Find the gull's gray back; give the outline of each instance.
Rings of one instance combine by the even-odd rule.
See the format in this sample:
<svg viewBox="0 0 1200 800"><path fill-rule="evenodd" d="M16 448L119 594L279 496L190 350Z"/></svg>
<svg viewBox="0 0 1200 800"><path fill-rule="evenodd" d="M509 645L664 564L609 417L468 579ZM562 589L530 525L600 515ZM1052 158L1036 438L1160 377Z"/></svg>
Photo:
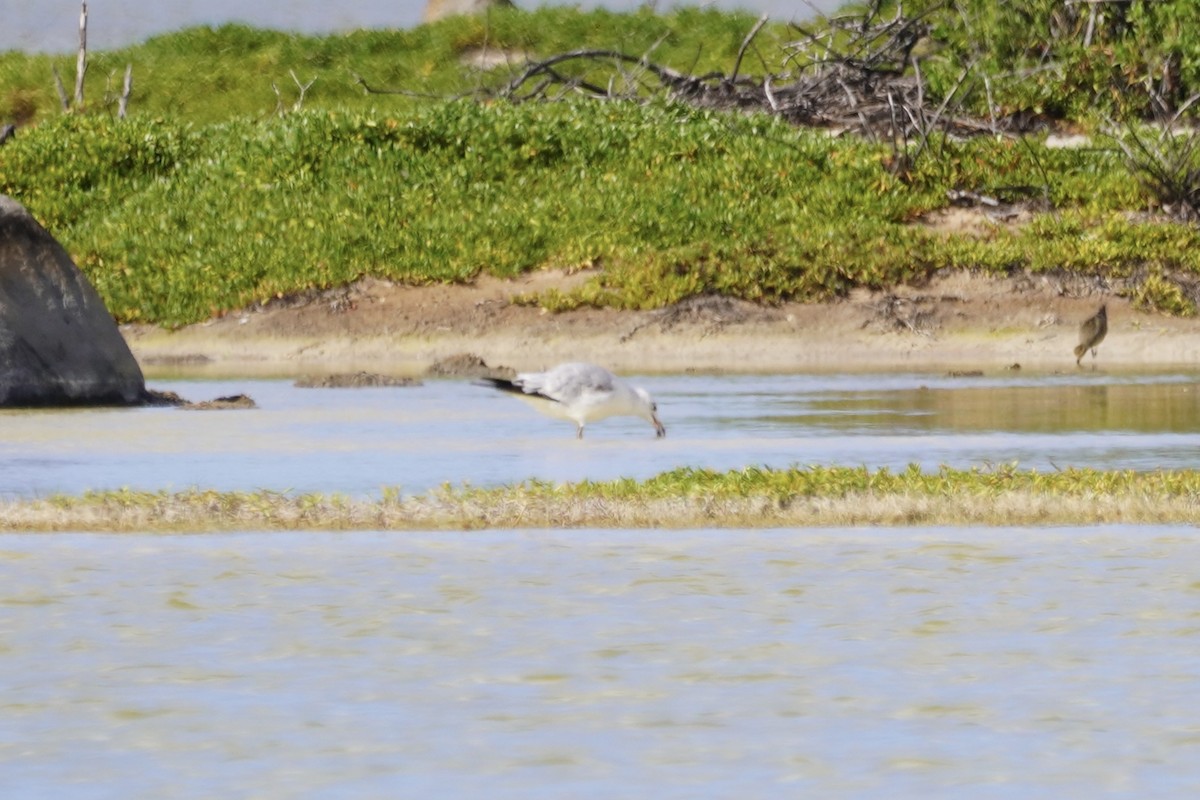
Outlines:
<svg viewBox="0 0 1200 800"><path fill-rule="evenodd" d="M591 364L579 362L573 362L560 365L545 373L525 374L518 376L525 390L540 393L561 402L570 403L576 400L585 393L611 393L615 390L614 375L605 368Z"/></svg>

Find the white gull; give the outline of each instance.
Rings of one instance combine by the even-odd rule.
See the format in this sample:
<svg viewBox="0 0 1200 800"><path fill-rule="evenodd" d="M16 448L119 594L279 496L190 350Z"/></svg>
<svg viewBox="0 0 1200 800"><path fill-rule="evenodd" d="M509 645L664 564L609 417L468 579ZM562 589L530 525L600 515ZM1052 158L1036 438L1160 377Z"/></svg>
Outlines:
<svg viewBox="0 0 1200 800"><path fill-rule="evenodd" d="M654 426L657 438L665 435L665 428L658 418L656 404L646 390L630 385L601 366L580 362L572 362L559 365L545 372L518 373L513 379L485 378L483 384L515 395L543 413L553 417L574 421L577 426L577 438L582 438L585 424L613 416L634 416L644 419Z"/></svg>

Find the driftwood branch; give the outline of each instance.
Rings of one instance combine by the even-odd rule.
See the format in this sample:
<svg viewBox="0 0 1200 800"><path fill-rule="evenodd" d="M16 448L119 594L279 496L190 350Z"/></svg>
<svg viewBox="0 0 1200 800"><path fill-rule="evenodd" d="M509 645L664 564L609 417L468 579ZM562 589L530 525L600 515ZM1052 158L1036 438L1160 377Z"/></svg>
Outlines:
<svg viewBox="0 0 1200 800"><path fill-rule="evenodd" d="M481 99L503 99L513 103L553 101L572 94L598 99L643 102L658 98L708 109L756 111L775 115L793 124L854 132L905 148L905 164L929 149L930 135L937 131L962 135L1016 131L1033 121L1013 117L980 119L964 114L961 97L976 73L973 63L964 69L947 96L931 96L914 48L931 30L926 18L933 8L915 17L904 17L898 3L886 17L884 0L871 0L864 11L823 19L820 31L793 24L787 27L800 37L781 46L781 70L754 76L745 71L745 57L768 21L766 16L758 18L744 38L729 71L694 74L694 66L685 72L651 60L654 47L639 56L612 49L576 49L525 63L489 87L479 87L471 94ZM377 88L356 74L354 79L369 93L424 97L431 96L404 88ZM915 153L909 151L909 142L916 142Z"/></svg>
<svg viewBox="0 0 1200 800"><path fill-rule="evenodd" d="M1107 121L1108 136L1122 152L1127 165L1157 197L1164 212L1185 222L1200 222L1200 131L1179 125L1181 117L1200 97L1195 94L1185 102L1179 111L1169 115L1159 113L1154 127L1147 129L1129 123L1119 126L1111 120Z"/></svg>
<svg viewBox="0 0 1200 800"><path fill-rule="evenodd" d="M745 52L754 38L770 18L767 14L763 14L757 21L751 30L744 39L738 51L730 76L731 81L736 80Z"/></svg>
<svg viewBox="0 0 1200 800"><path fill-rule="evenodd" d="M431 93L418 92L405 89L384 88L372 86L360 75L352 72L351 75L356 83L361 86L367 94L392 95L423 99L440 100L448 99L445 96ZM456 97L461 97L466 95L460 95Z"/></svg>
<svg viewBox="0 0 1200 800"><path fill-rule="evenodd" d="M291 105L290 109L285 107L281 91L273 80L271 83L271 87L277 99L276 114L282 117L289 113L293 113L301 110L308 90L315 82L318 79L315 77L307 83L302 83L296 75L294 70L289 70L289 74L298 89L298 97Z"/></svg>
<svg viewBox="0 0 1200 800"><path fill-rule="evenodd" d="M70 100L65 89L61 76L56 66L52 65L52 72L57 93L60 101L60 106L63 113L69 112L70 108Z"/></svg>
<svg viewBox="0 0 1200 800"><path fill-rule="evenodd" d="M122 92L118 102L118 118L123 120L126 116L133 83L132 78L132 64L128 63L125 70Z"/></svg>
<svg viewBox="0 0 1200 800"><path fill-rule="evenodd" d="M82 2L79 23L79 47L76 65L76 76L74 90L74 104L76 111L83 110L84 94L84 78L87 68L87 2Z"/></svg>
<svg viewBox="0 0 1200 800"><path fill-rule="evenodd" d="M289 70L289 75L291 76L299 91L298 98L293 107L294 112L301 109L307 92L315 82L317 78L312 78L308 83L302 84L293 70Z"/></svg>

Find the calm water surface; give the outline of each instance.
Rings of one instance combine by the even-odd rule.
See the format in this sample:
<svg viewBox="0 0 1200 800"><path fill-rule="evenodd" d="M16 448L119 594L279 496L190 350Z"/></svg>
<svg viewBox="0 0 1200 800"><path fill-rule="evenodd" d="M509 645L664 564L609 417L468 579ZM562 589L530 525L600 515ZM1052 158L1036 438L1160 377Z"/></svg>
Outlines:
<svg viewBox="0 0 1200 800"><path fill-rule="evenodd" d="M1184 797L1200 788L1200 540L1191 528L1112 528L777 531L502 531L462 534L0 535L0 796L19 798L183 798L942 797L951 798ZM1082 373L959 380L929 375L645 377L671 433L659 442L640 420L606 421L576 442L571 427L463 380L398 389L312 390L281 381L151 381L195 400L246 391L261 408L227 413L163 409L0 412L0 494L19 497L117 487L259 489L375 494L385 485L419 492L440 484L644 477L679 466L740 467L753 464L980 465L1015 460L1026 466L1195 467L1198 384L1194 374L1114 375Z"/></svg>
<svg viewBox="0 0 1200 800"><path fill-rule="evenodd" d="M545 418L518 401L464 381L429 381L418 387L377 389L297 389L288 381L150 381L195 401L238 392L249 393L261 407L250 411L194 411L149 409L0 412L0 496L30 496L114 488L312 491L373 495L386 486L417 494L446 482L495 485L535 478L557 481L651 476L681 466L731 469L754 465L836 464L902 468L913 462L930 469L943 464L961 467L1009 462L1044 470L1070 465L1115 468L1195 467L1200 453L1200 379L1196 373L1121 375L1082 373L959 379L927 374L738 376L648 376L635 379L654 393L669 435L659 441L641 420L619 419L592 424L584 441L575 441L571 424Z"/></svg>
<svg viewBox="0 0 1200 800"><path fill-rule="evenodd" d="M0 789L12 798L479 798L648 797L1181 798L1200 792L1200 541L1191 528L1114 528L664 532L508 531L462 534L0 535Z"/></svg>

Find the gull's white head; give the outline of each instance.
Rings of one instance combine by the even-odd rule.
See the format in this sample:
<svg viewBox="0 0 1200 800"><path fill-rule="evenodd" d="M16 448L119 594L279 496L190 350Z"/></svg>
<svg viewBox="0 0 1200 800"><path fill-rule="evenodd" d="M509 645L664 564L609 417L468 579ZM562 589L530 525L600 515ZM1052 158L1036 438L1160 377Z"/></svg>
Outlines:
<svg viewBox="0 0 1200 800"><path fill-rule="evenodd" d="M665 436L666 430L657 415L657 408L656 404L649 393L645 389L638 387L633 387L633 391L639 400L637 410L637 415L651 423L654 427L656 433L656 437L661 438Z"/></svg>

